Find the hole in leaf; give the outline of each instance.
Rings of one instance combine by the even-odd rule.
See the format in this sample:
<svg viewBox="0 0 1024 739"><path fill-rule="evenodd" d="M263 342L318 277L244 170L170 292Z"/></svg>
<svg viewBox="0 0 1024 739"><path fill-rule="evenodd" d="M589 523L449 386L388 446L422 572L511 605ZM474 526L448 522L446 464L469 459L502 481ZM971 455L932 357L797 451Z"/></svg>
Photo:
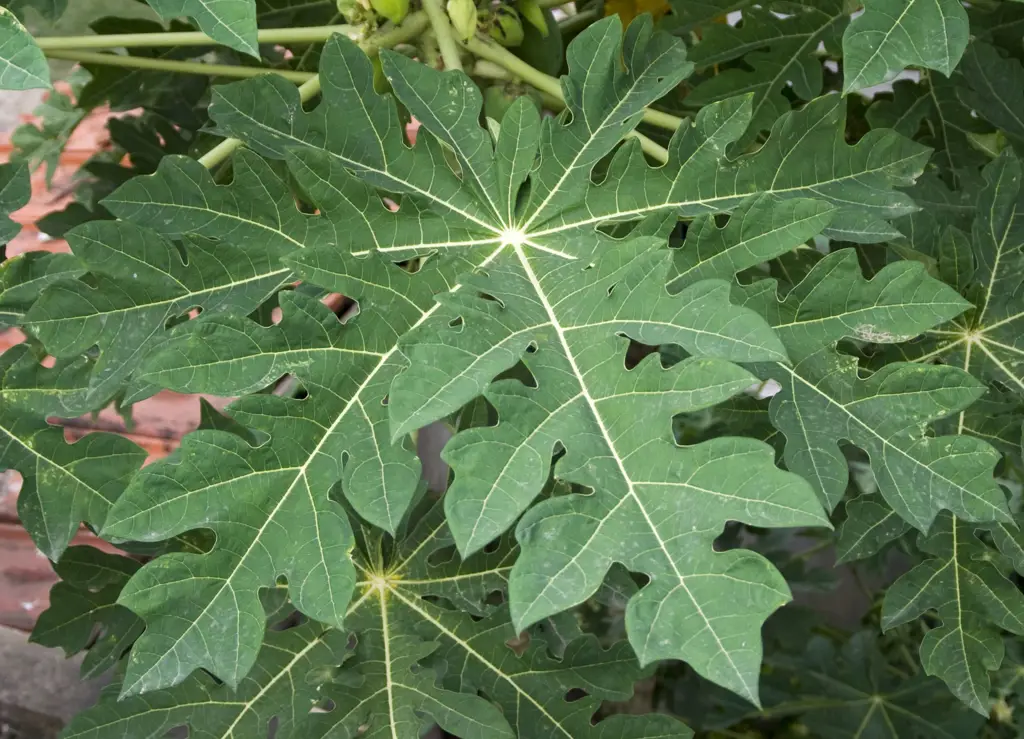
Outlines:
<svg viewBox="0 0 1024 739"><path fill-rule="evenodd" d="M728 522L723 531L713 542L713 549L717 552L724 552L743 547L746 539L746 535L743 525L736 522Z"/></svg>
<svg viewBox="0 0 1024 739"><path fill-rule="evenodd" d="M504 302L499 298L491 294L480 292L482 293L478 293L479 297L484 300L496 303L503 308L505 308Z"/></svg>
<svg viewBox="0 0 1024 739"><path fill-rule="evenodd" d="M530 636L528 632L524 632L516 637L506 641L506 645L518 656L522 656L526 651L530 644Z"/></svg>
<svg viewBox="0 0 1024 739"><path fill-rule="evenodd" d="M574 687L565 693L564 698L565 701L570 703L578 701L587 697L589 694L583 689Z"/></svg>
<svg viewBox="0 0 1024 739"><path fill-rule="evenodd" d="M658 352L659 347L641 343L629 338L629 345L626 352L624 364L627 370L632 370L643 360L650 355Z"/></svg>
<svg viewBox="0 0 1024 739"><path fill-rule="evenodd" d="M457 548L454 546L444 547L433 552L428 556L427 561L430 566L437 567L452 561L457 557Z"/></svg>
<svg viewBox="0 0 1024 739"><path fill-rule="evenodd" d="M533 388L539 387L535 377L526 364L521 360L510 368L501 373L496 377L495 381L511 379L520 381L523 385Z"/></svg>

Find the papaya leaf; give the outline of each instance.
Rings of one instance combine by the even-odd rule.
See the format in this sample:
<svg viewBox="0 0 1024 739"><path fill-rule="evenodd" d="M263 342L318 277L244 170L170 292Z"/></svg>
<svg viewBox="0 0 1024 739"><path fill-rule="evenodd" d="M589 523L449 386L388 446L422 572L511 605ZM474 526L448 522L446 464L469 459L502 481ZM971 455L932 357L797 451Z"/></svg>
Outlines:
<svg viewBox="0 0 1024 739"><path fill-rule="evenodd" d="M30 641L46 646L63 648L68 657L88 649L81 667L81 678L88 679L103 674L114 666L142 632L144 623L133 613L116 602L122 587L139 567L138 563L126 557L106 553L92 547L74 546L65 552L55 570L62 580L50 590L50 607L41 614L31 635ZM95 634L97 624L101 629Z"/></svg>
<svg viewBox="0 0 1024 739"><path fill-rule="evenodd" d="M963 312L968 305L954 290L926 274L921 264L904 260L885 267L869 281L863 278L854 249L840 249L818 262L804 279L780 300L775 280L765 280L743 289L744 303L764 315L786 345L792 364L766 368L782 385L782 391L771 399L772 422L786 437L786 466L812 482L829 509L834 508L846 490L849 466L839 447L840 439L852 442L867 452L881 494L902 519L924 532L943 508L971 521L1011 520L1004 495L991 474L1000 455L982 440L964 436L931 437L926 432L926 425L961 411L984 393L984 385L961 369L892 361L867 379L859 376L857 358L835 351L837 342L845 337L880 344L904 342Z"/></svg>
<svg viewBox="0 0 1024 739"><path fill-rule="evenodd" d="M629 632L643 661L683 655L705 673L756 700L759 622L789 597L788 588L764 560L744 552L713 556L710 543L727 518L734 517L759 525L812 525L826 523L814 495L798 479L772 469L769 448L747 440L724 439L681 451L671 442L669 418L675 413L709 406L739 392L756 379L730 362L784 361L785 355L761 318L729 305L727 282L700 280L674 294L661 287L671 272L671 255L661 248L666 219L732 210L749 198L804 200L792 210L833 234L872 239L892 231L886 220L910 212L912 203L892 188L912 183L927 151L889 131L875 131L852 147L843 140L841 100L824 98L782 118L760 152L729 162L724 148L744 133L750 118L750 100L738 99L709 106L674 137L665 168L650 168L635 145L617 146L650 104L690 71L681 45L637 21L623 36L614 17L590 26L568 49L570 75L563 82L572 119L540 121L529 104L517 104L505 116L496 144L478 123L481 97L460 73L439 73L396 54L383 54L383 66L396 95L423 126L412 148L392 100L373 91L371 67L352 43L333 38L321 59L322 104L302 111L295 90L273 78L255 79L218 89L211 114L222 132L240 136L258 153L283 160L332 222L327 204L366 204L321 242L288 252L293 274L327 289L366 299L354 321L361 337L385 334L363 377L390 381L386 407L392 440L457 410L483 391L506 417L511 408L521 421L500 427L523 451L496 466L489 428L464 432L447 453L456 470L456 486L446 498L456 540L463 554L477 551L513 524L542 488L557 439L577 438L557 474L598 492L537 505L518 527L525 546L511 584L511 612L519 629L581 602L598 588L614 560L668 577L630 601ZM234 326L213 342L196 333L152 363L145 377L152 382L185 390L250 391L277 373L294 371L305 385L315 381L290 367L294 348L285 337L243 340ZM197 203L211 188L182 180L174 188L121 198L127 217L157 226L159 220L225 240L249 232L254 210L238 220L239 202L222 202L186 218L178 190ZM131 538L161 538L211 520L179 516L189 496L172 495L165 504L143 485L130 489L106 534ZM203 651L198 659L180 661L143 638L139 688L169 684L197 666L207 666L229 681L243 674L259 645L254 629L246 642L246 659ZM210 597L242 587L255 610L254 590L288 568L294 552L271 548L276 564L267 563L258 578L239 568L263 542L247 533ZM695 530L661 511L665 484L709 503L712 499L744 501L735 510L711 509ZM650 360L629 372L621 364L627 343L617 333L645 343L682 345L694 357L668 371ZM736 587L736 598L758 603L744 623L722 631L712 624L729 615L703 612L713 589ZM155 600L143 607L130 584L124 597L156 619L170 591L156 585L140 589ZM186 490L209 478L225 479L228 466L219 453L206 454L208 470L183 482ZM315 411L331 440L355 402ZM626 408L644 408L665 421L643 429L619 427ZM291 475L264 511L252 510L258 531L271 529L275 505L286 505ZM296 411L274 412L277 426L231 410L275 439ZM493 379L523 359L537 388ZM736 477L705 487L729 468L749 472L770 483L756 492ZM684 655L671 650L678 629L705 624ZM771 254L794 246L811 228L780 232ZM642 220L625 239L611 237L599 225ZM605 181L592 183L593 167L614 150ZM342 489L359 511L359 499L381 500L353 485ZM191 618L155 629L198 634ZM390 288L389 312L375 311L372 295ZM380 260L426 265L410 276ZM325 448L311 436L295 464ZM479 498L479 488L466 498L474 479L502 493ZM397 211L382 206L371 188L394 197ZM230 330L240 337L230 350L217 348ZM744 569L740 583L719 576L727 570ZM362 326L393 321L394 331ZM243 469L280 469L263 461ZM679 603L658 616L658 603ZM345 476L336 470L318 488ZM409 310L394 310L411 294Z"/></svg>
<svg viewBox="0 0 1024 739"><path fill-rule="evenodd" d="M845 31L843 41L844 75L844 93L886 82L908 66L922 66L949 76L963 54L969 40L969 23L966 8L954 0L867 0L863 13L852 21Z"/></svg>
<svg viewBox="0 0 1024 739"><path fill-rule="evenodd" d="M124 437L109 433L90 433L74 444L66 443L62 429L47 422L47 415L59 415L69 400L67 395L80 397L89 372L88 365L81 361L58 365L52 369L42 368L24 344L5 351L0 362L0 461L5 469L15 469L22 475L22 485L18 498L18 516L41 552L57 561L84 520L97 527L102 526L110 509L146 456L144 450Z"/></svg>
<svg viewBox="0 0 1024 739"><path fill-rule="evenodd" d="M920 537L918 544L922 551L932 556L904 575L887 591L882 610L882 628L889 629L916 618L927 611L935 610L942 624L925 635L921 645L921 660L927 674L940 677L957 697L977 712L987 716L989 711L990 673L1000 667L1005 652L1001 629L1019 635L1024 634L1024 595L1004 574L1006 568L995 553L977 538L974 526L944 514L929 535Z"/></svg>
<svg viewBox="0 0 1024 739"><path fill-rule="evenodd" d="M13 13L6 8L0 7L0 90L23 90L50 87L50 79L49 66L43 53L27 30Z"/></svg>

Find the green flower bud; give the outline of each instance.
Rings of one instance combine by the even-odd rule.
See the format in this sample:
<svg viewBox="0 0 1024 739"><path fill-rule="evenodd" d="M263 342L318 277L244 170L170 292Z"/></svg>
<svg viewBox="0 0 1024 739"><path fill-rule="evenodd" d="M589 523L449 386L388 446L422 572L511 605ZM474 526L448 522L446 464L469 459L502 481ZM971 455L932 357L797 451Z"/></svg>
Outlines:
<svg viewBox="0 0 1024 739"><path fill-rule="evenodd" d="M499 5L495 10L491 20L489 31L492 38L503 46L508 47L520 46L524 38L524 29L518 13L514 8L504 5Z"/></svg>
<svg viewBox="0 0 1024 739"><path fill-rule="evenodd" d="M377 14L396 24L400 23L408 14L410 5L409 0L370 0L370 4Z"/></svg>
<svg viewBox="0 0 1024 739"><path fill-rule="evenodd" d="M337 0L336 4L338 11L345 19L348 23L359 23L361 18L366 12L364 8L359 2L359 0Z"/></svg>
<svg viewBox="0 0 1024 739"><path fill-rule="evenodd" d="M448 14L457 35L462 41L466 41L475 34L477 27L477 9L473 0L449 0L447 6Z"/></svg>
<svg viewBox="0 0 1024 739"><path fill-rule="evenodd" d="M518 0L516 4L516 8L522 18L532 25L541 35L542 38L547 38L549 31L548 24L543 10L539 5L537 0Z"/></svg>

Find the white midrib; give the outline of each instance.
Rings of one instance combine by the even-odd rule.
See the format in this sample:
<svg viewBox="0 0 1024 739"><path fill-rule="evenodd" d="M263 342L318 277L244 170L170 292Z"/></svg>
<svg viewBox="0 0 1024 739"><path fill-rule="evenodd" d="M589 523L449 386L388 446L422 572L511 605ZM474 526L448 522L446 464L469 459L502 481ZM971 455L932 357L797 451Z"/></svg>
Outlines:
<svg viewBox="0 0 1024 739"><path fill-rule="evenodd" d="M915 154L903 159L887 161L884 166L870 168L824 181L787 188L756 190L752 190L693 200L665 202L595 215L573 222L564 223L553 227L532 232L530 238L536 238L579 228L593 223L612 222L630 216L637 216L667 209L676 209L696 205L707 206L723 201L739 201L746 197L762 193L775 194L782 194L805 191L811 191L817 193L819 188L848 180L858 180L867 175L882 171L900 164L907 159L913 159Z"/></svg>
<svg viewBox="0 0 1024 739"><path fill-rule="evenodd" d="M968 340L966 347L963 368L965 373L969 372L969 369L972 358L972 350L975 342ZM958 418L957 433L962 434L964 430L966 417L966 408L959 413Z"/></svg>
<svg viewBox="0 0 1024 739"><path fill-rule="evenodd" d="M423 242L419 243L385 247L375 246L374 248L350 252L353 257L364 257L372 253L389 253L422 252L426 249L449 249L481 246L494 243L500 243L501 237L495 236L486 238L470 239L459 241L435 242Z"/></svg>
<svg viewBox="0 0 1024 739"><path fill-rule="evenodd" d="M398 739L396 724L394 694L394 683L392 672L388 610L384 588L376 588L380 603L382 635L384 651L386 691L388 703L389 723L392 739Z"/></svg>
<svg viewBox="0 0 1024 739"><path fill-rule="evenodd" d="M799 47L791 54L789 59L784 65L780 65L780 69L767 85L768 93L762 97L752 109L751 114L751 121L756 120L759 111L767 101L771 92L782 77L787 74L794 63L807 49L812 43L816 43L826 29L840 19L849 17L847 13L843 12L837 15L828 17L824 23L809 34L791 34L795 39L806 35L807 37ZM785 40L786 36L779 39L773 39L772 43L776 43L780 40Z"/></svg>
<svg viewBox="0 0 1024 739"><path fill-rule="evenodd" d="M698 601L688 587L683 576L643 503L636 493L631 477L626 469L594 399L590 394L583 374L580 370L560 323L533 268L520 245L515 245L515 251L522 264L523 268L547 314L572 370L578 381L584 398L627 487L628 493L602 520L581 550L585 549L623 501L631 497L638 507L683 590L687 595L718 646L720 653L724 655L735 673L750 694L754 694L729 652L725 648Z"/></svg>
<svg viewBox="0 0 1024 739"><path fill-rule="evenodd" d="M169 299L133 305L128 307L102 311L82 316L77 316L30 321L32 327L80 319L86 319L96 316L107 316L152 308L158 306L173 305L181 301L199 296L233 289L241 285L256 282L279 275L287 276L291 274L291 270L287 269L275 270L239 280L221 284L208 288L187 292Z"/></svg>
<svg viewBox="0 0 1024 739"><path fill-rule="evenodd" d="M958 538L957 521L954 516L951 524L952 534L952 563L954 578L955 599L957 612L957 627L956 631L959 637L961 652L964 656L965 667L967 664L967 652L965 640L965 627L963 617L963 610L960 580L960 571L958 553Z"/></svg>
<svg viewBox="0 0 1024 739"><path fill-rule="evenodd" d="M1024 384L1019 377L1012 372L994 353L985 346L986 340L979 340L977 343L978 348L1006 375L1017 384L1020 388L1024 389ZM1008 349L1011 351L1018 352L1021 350L1004 345L1002 345L997 342L988 342L1002 347L1004 349Z"/></svg>
<svg viewBox="0 0 1024 739"><path fill-rule="evenodd" d="M570 732L560 724L558 719L550 714L543 705L516 683L514 679L490 661L470 644L461 638L420 606L414 601L407 598L394 587L389 587L390 592L407 606L418 614L480 663L486 668L505 681L516 691L518 697L524 699L530 703L569 739L575 739Z"/></svg>
<svg viewBox="0 0 1024 739"><path fill-rule="evenodd" d="M453 385L472 372L478 363L489 357L490 352L504 346L520 336L544 327L546 323L526 327L513 332L493 345L489 351L482 354L472 361L469 366L452 376L450 380L440 386L428 397L420 403L417 412L430 405Z"/></svg>
<svg viewBox="0 0 1024 739"><path fill-rule="evenodd" d="M916 4L917 0L909 0L902 12L894 21L892 26L884 35L881 41L876 44L874 50L861 67L861 71L857 76L849 85L847 89L853 90L860 86L864 72L880 53L888 42L890 36L894 33L897 28L902 28L903 19L913 6Z"/></svg>
<svg viewBox="0 0 1024 739"><path fill-rule="evenodd" d="M610 121L614 118L620 108L630 96L633 90L639 83L639 78L634 84L617 102L602 120L596 129L590 130L587 142L575 155L570 163L565 167L561 176L538 207L534 209L532 214L520 228L524 232L528 232L530 227L545 209L549 203L560 191L563 184L575 170L580 159L590 148L589 144L593 142L602 131L609 126ZM672 50L673 46L667 46L665 50L655 59L648 64L645 73ZM585 74L589 77L592 67L588 67ZM582 88L586 90L586 84Z"/></svg>
<svg viewBox="0 0 1024 739"><path fill-rule="evenodd" d="M991 278L986 286L984 302L975 323L981 326L990 304L995 285L998 279L1000 263L1004 253L1006 242L1010 232L1009 225L999 240L996 249L996 254L991 271ZM1011 225L1016 216L1017 207L1015 203L1007 220ZM989 217L990 221L994 219L993 214L997 201L993 198L993 203L990 209Z"/></svg>
<svg viewBox="0 0 1024 739"><path fill-rule="evenodd" d="M387 363L391 356L398 352L397 344L383 355L378 363L367 375L363 382L353 392L352 396L329 427L325 430L320 440L301 467L297 468L297 473L293 481L273 509L268 515L265 522L255 533L249 546L238 558L234 568L223 580L223 584L211 598L197 617L170 646L163 649L163 654L170 653L190 633L206 614L245 563L249 555L260 542L264 532L274 519L277 513L290 498L300 480L305 480L306 472L356 402L375 376ZM432 307L424 311L421 317L409 328L409 332L421 325L442 306L436 302ZM135 686L160 665L159 660L136 680ZM482 268L499 254L503 247L499 247L480 264ZM454 292L460 289L462 285L455 285L450 292Z"/></svg>
<svg viewBox="0 0 1024 739"><path fill-rule="evenodd" d="M777 362L778 366L799 382L813 390L827 400L829 404L840 409L850 418L887 448L891 449L899 455L911 461L914 465L927 468L932 475L953 488L961 491L966 495L993 508L997 514L1004 514L979 496L958 483L956 483L913 457L908 453L892 443L886 438L877 433L874 429L848 410L843 404L838 402L830 395L824 392L811 382L786 365Z"/></svg>
<svg viewBox="0 0 1024 739"><path fill-rule="evenodd" d="M27 443L14 434L11 430L3 426L0 426L0 431L7 436L14 442L36 457L40 462L57 469L63 474L80 484L84 489L88 490L99 497L111 506L113 502L93 487L72 473L69 468L61 466L49 458L41 454L32 446Z"/></svg>
<svg viewBox="0 0 1024 739"><path fill-rule="evenodd" d="M327 628L300 651L252 698L246 701L243 708L236 718L219 739L227 739L232 736L233 730L251 708L285 675L289 674L294 667L306 654L323 641L324 638L331 630ZM348 616L361 606L364 601L371 595L373 591L369 591L349 607L345 615Z"/></svg>
<svg viewBox="0 0 1024 739"><path fill-rule="evenodd" d="M581 397L583 393L578 393L567 400L559 406L548 413L546 418L531 431L529 435L516 445L515 450L508 458L499 473L495 476L493 484L485 495L480 501L479 511L475 517L474 525L467 540L469 546L474 548L469 551L476 551L477 544L476 537L480 522L485 518L484 513L488 509L492 497L503 481L506 474L515 459L518 452L529 445L536 436L544 431L549 423L554 419L568 406L574 403ZM489 539L479 544L479 546L485 545Z"/></svg>
<svg viewBox="0 0 1024 739"><path fill-rule="evenodd" d="M890 510L887 514L869 527L853 542L846 549L847 552L852 552L876 529L882 526L891 518L896 515L895 512Z"/></svg>
<svg viewBox="0 0 1024 739"><path fill-rule="evenodd" d="M231 572L223 579L223 583L196 618L170 646L162 650L164 654L172 652L185 637L193 631L235 576L244 566L250 554L260 542L264 533L279 511L291 497L299 482L305 480L308 468L318 456L355 403L361 393L365 389L391 356L397 349L396 345L384 356L354 392L352 397L335 419L331 426L326 429L320 440L301 467L297 468L297 472L291 484L267 516L265 522L255 533L250 544L240 556ZM160 665L160 660L136 680L136 685ZM424 313L421 322L440 306L436 303L435 307Z"/></svg>
<svg viewBox="0 0 1024 739"><path fill-rule="evenodd" d="M221 739L227 739L233 736L234 729L242 719L277 682L283 676L290 673L294 666L310 651L320 643L327 632L324 632L314 639L295 655L254 697L246 702L232 723L221 736Z"/></svg>
<svg viewBox="0 0 1024 739"><path fill-rule="evenodd" d="M467 220L473 222L489 231L499 233L499 229L488 223L458 208L448 201L420 188L388 171L369 166L364 162L354 160L306 141L291 134L269 126L254 118L235 106L228 99L222 99L223 103L234 109L235 113L250 121L252 125L268 133L272 136L289 140L302 147L322 152L339 160L350 167L379 175L405 187L431 201L439 204L451 211L457 213Z"/></svg>

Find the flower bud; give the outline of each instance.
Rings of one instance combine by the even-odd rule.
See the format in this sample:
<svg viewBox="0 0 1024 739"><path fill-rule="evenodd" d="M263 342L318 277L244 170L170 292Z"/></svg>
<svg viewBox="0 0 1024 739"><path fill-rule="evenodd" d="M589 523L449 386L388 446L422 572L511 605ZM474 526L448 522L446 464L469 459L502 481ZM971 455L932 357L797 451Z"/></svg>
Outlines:
<svg viewBox="0 0 1024 739"><path fill-rule="evenodd" d="M449 0L447 6L448 14L458 38L464 42L475 34L477 26L477 9L473 0Z"/></svg>
<svg viewBox="0 0 1024 739"><path fill-rule="evenodd" d="M533 26L540 34L542 38L547 38L549 31L548 24L543 11L536 0L518 0L516 4L516 8L521 17Z"/></svg>
<svg viewBox="0 0 1024 739"><path fill-rule="evenodd" d="M489 31L492 38L503 46L508 47L520 46L524 38L524 29L519 15L514 8L506 5L500 5L495 9L491 19Z"/></svg>
<svg viewBox="0 0 1024 739"><path fill-rule="evenodd" d="M396 24L400 23L408 14L410 5L409 0L369 0L374 11L379 15Z"/></svg>

